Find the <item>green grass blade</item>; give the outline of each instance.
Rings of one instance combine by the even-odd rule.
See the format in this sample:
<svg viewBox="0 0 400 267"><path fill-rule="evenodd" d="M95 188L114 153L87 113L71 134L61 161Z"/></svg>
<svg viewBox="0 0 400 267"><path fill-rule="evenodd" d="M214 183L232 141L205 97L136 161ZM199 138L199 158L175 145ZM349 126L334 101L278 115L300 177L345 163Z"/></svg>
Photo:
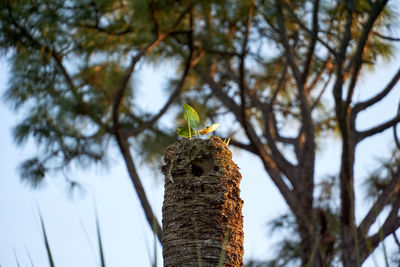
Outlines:
<svg viewBox="0 0 400 267"><path fill-rule="evenodd" d="M388 267L389 267L389 262L386 247L384 242L384 238L380 221L378 214L379 216L377 208L375 205L374 209L377 223L379 227L379 235L380 241L382 245L383 254L385 262L385 266ZM370 248L370 252L372 255L372 256L375 266L378 266L377 262L374 256L373 251L372 245L369 239L368 238L364 238L367 240L367 247ZM365 237L367 236L365 233Z"/></svg>
<svg viewBox="0 0 400 267"><path fill-rule="evenodd" d="M381 242L382 248L382 252L384 256L385 264L386 267L389 267L389 263L387 251L384 239L385 239L384 236L382 229L381 224L378 218L377 220L379 224L379 237Z"/></svg>
<svg viewBox="0 0 400 267"><path fill-rule="evenodd" d="M15 248L13 248L13 251L16 262L18 267L20 267L21 266L18 259L17 254L15 250Z"/></svg>
<svg viewBox="0 0 400 267"><path fill-rule="evenodd" d="M97 212L96 210L95 214L96 224L96 228L98 240L98 244L100 257L100 265L101 267L105 267L105 260L103 247L102 242L100 228Z"/></svg>
<svg viewBox="0 0 400 267"><path fill-rule="evenodd" d="M159 266L158 265L157 256L157 242L156 227L156 223L155 218L153 218L154 222L153 227L154 243L154 248L153 246L154 252L154 258L152 266L155 267Z"/></svg>
<svg viewBox="0 0 400 267"><path fill-rule="evenodd" d="M25 244L25 250L29 259L31 266L31 267L35 267L34 266L33 260L29 251L26 246Z"/></svg>
<svg viewBox="0 0 400 267"><path fill-rule="evenodd" d="M75 211L80 224L83 232L85 236L88 243L88 245L92 254L92 255L95 260L97 257L97 255L94 248L90 238L87 230L85 226L81 216L76 205L74 205ZM99 266L99 264L96 259L95 262L96 260L96 265Z"/></svg>
<svg viewBox="0 0 400 267"><path fill-rule="evenodd" d="M55 267L55 265L53 259L53 258L49 244L48 239L45 228L44 222L41 214L39 210L39 214L41 225L43 235L46 249L49 262L49 263L51 267Z"/></svg>
<svg viewBox="0 0 400 267"><path fill-rule="evenodd" d="M152 266L152 262L153 262L149 246L148 240L146 236L145 231L143 228L141 232L143 233L143 234L145 245L146 250L149 261Z"/></svg>
<svg viewBox="0 0 400 267"><path fill-rule="evenodd" d="M375 267L378 267L379 266L377 261L376 256L374 253L372 253L374 249L373 248L371 241L368 237L367 234L363 233L362 235L364 239L368 250L370 254Z"/></svg>

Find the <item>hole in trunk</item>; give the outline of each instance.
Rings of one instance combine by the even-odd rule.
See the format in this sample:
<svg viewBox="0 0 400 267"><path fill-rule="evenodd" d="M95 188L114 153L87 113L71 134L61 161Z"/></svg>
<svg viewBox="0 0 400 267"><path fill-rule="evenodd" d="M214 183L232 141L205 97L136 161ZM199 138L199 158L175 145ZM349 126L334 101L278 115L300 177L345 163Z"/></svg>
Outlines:
<svg viewBox="0 0 400 267"><path fill-rule="evenodd" d="M192 174L197 177L201 176L203 173L203 169L199 166L192 164Z"/></svg>

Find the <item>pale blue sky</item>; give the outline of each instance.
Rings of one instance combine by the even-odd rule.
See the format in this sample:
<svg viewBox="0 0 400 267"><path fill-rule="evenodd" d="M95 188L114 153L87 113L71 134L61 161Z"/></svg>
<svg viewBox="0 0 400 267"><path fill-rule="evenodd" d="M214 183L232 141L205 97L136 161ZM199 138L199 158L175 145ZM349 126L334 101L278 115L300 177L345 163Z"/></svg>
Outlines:
<svg viewBox="0 0 400 267"><path fill-rule="evenodd" d="M36 152L35 146L31 143L20 149L12 141L10 129L17 122L18 116L0 102L0 123L2 127L0 131L0 263L1 267L17 267L13 251L14 249L22 266L30 266L26 250L32 257L35 266L48 266L46 253L41 233L37 206L39 206L45 222L51 247L57 267L85 267L98 266L97 246L93 203L96 203L103 239L107 266L150 266L149 258L152 256L153 238L124 167L123 163L118 153L113 152L112 163L107 171L99 166L94 166L85 171L75 170L67 174L72 178L81 181L87 193L72 200L67 193L62 175L55 175L49 178L46 186L39 190L32 190L24 184L20 183L16 168L22 160ZM234 159L240 168L243 178L241 186L241 194L244 204L245 258L265 259L271 256L275 239L268 236L267 221L284 212L286 207L275 187L269 180L258 159L246 153L234 151ZM139 76L141 83L139 97L144 108L155 110L162 105L165 100L162 89L164 68L143 68ZM382 134L371 140L361 144L357 151L356 174L358 178L355 183L360 183L367 172L373 169L374 158L387 155L392 141L387 134ZM363 115L359 123L360 127L367 127L392 116L395 112L400 96L399 85L394 92L376 108ZM318 174L333 174L337 172L339 148L338 143L330 138L323 143L323 153L319 154L316 170ZM140 165L139 170L150 200L160 219L163 189L161 179L155 179L153 172ZM395 59L392 64L383 64L375 75L363 78L361 98L372 94L381 88L389 79L397 67ZM0 61L0 95L4 92L9 75L7 62L3 57ZM358 207L368 207L359 197ZM372 260L364 266L374 266ZM378 255L377 261L382 262Z"/></svg>

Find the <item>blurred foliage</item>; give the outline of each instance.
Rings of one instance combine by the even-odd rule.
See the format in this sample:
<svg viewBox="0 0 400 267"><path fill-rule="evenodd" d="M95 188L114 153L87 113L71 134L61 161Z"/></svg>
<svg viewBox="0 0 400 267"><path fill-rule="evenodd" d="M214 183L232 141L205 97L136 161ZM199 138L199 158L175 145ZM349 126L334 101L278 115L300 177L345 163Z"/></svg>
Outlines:
<svg viewBox="0 0 400 267"><path fill-rule="evenodd" d="M330 250L329 266L340 266L340 243L337 241L340 240L340 222L339 218L340 214L339 190L338 177L332 176L327 176L319 181L316 187L316 203L317 203L314 227L323 232L321 242L319 246ZM288 212L281 215L272 220L268 223L268 227L272 236L279 236L280 240L276 242L275 247L274 259L265 262L249 261L245 267L273 267L298 266L300 262L300 238L296 220L292 213ZM400 161L399 151L396 148L390 158L377 160L377 164L378 168L369 175L364 182L365 194L366 200L375 200L392 176L399 171ZM400 243L399 243L388 260L395 266L399 263L399 258L396 250L400 249Z"/></svg>
<svg viewBox="0 0 400 267"><path fill-rule="evenodd" d="M365 189L364 196L367 200L375 200L382 192L389 182L400 170L400 152L397 148L393 149L392 153L389 158L382 158L378 159L378 163L376 168L366 177L363 183L364 191Z"/></svg>
<svg viewBox="0 0 400 267"><path fill-rule="evenodd" d="M193 52L192 67L188 73L179 95L164 116L141 133L130 137L130 145L144 162L160 165L166 147L178 139L175 130L177 126L184 125L182 117L176 111L184 101L193 106L204 120L204 126L219 122L224 135L240 141L244 135L239 122L232 120L232 111L223 106L205 80L204 72L210 75L235 106L240 106L238 55L246 35L249 1L117 0L55 0L51 1L33 0L5 0L0 2L0 53L7 56L11 65L11 78L3 99L15 110L21 113L22 117L13 130L15 142L21 146L31 139L37 143L38 154L23 162L20 169L22 179L36 186L43 182L48 172L64 170L71 166L87 167L94 163L106 164L111 148L115 147L112 114L115 98L132 56L137 54L161 34L175 29L141 60L142 65L167 66L176 69L176 76L168 78L165 95L172 94L179 85L189 51ZM271 103L277 132L284 132L286 137L294 137L302 126L296 83L288 63L277 29L278 13L273 0L256 0L249 35L245 79L252 98L264 103ZM317 146L322 150L321 142L327 135L338 135L337 122L333 113L333 102L324 96L330 93L336 65L328 47L338 50L345 30L346 1L320 1L318 40L309 73L305 80L314 122ZM285 30L295 59L301 65L305 64L312 37L308 30L312 28L312 0L282 1ZM364 70L372 70L379 60L392 60L395 47L389 39L381 36L391 36L397 29L399 16L389 3L373 26L362 57ZM331 249L332 263L337 257L337 242L331 242L338 234L337 176L321 180L317 187L315 226L321 227L321 218L326 221L326 249ZM300 237L293 214L285 214L269 224L274 231L284 229L288 233L277 246L276 259L268 263L251 262L246 266L285 266L289 264L298 264L300 252L298 248ZM123 130L138 129L155 115L141 109L136 80L134 75L122 99L119 121ZM359 40L372 8L372 0L355 1L351 35L344 65L349 69ZM400 163L398 153L390 161L384 160L381 168L368 177L365 184L368 197L376 197ZM272 126L266 124L260 111L252 101L246 113L260 137ZM294 150L283 141L280 145L285 156L294 160ZM183 19L174 25L183 13ZM184 13L191 6L191 12Z"/></svg>
<svg viewBox="0 0 400 267"><path fill-rule="evenodd" d="M330 257L323 261L332 264L328 266L337 266L334 264L339 264L340 254L339 244L337 240L340 240L339 205L337 193L339 192L337 177L329 176L322 179L316 186L316 192L317 206L314 215L309 215L314 217L314 226L321 234L321 239L318 244L319 249L325 253L321 254ZM285 213L268 222L268 227L272 236L279 236L280 240L275 243L274 250L276 256L272 260L248 266L272 267L299 266L301 262L300 238L295 217L292 213Z"/></svg>
<svg viewBox="0 0 400 267"><path fill-rule="evenodd" d="M12 65L10 85L3 98L15 109L24 111L27 115L14 129L15 142L22 145L31 136L42 149L37 157L40 164L33 165L32 161L21 164L31 170L23 176L28 177L36 184L47 171L75 161L86 167L90 161L103 162L106 158L112 132L112 106L115 95L128 63L129 56L146 46L158 33L168 31L182 12L190 3L179 1L104 1L24 1L20 0L0 2L0 50L9 56ZM278 37L274 28L277 12L271 0L257 1L249 44L250 49L248 63L251 67L245 75L257 98L266 99L277 89L277 84L281 83L281 88L274 107L279 128L293 132L297 126L300 116L296 98L294 81L287 72L288 67L281 47L276 44ZM244 20L247 10L248 1L202 1L193 6L195 56L200 60L195 67L200 70L208 67L212 62L215 78L233 99L238 99L237 75L234 71L237 60L228 53L235 54L241 44L245 30ZM314 84L311 98L315 103L315 123L316 133L322 136L336 128L336 123L327 105L320 101L318 89L323 90L332 72L331 58L323 47L319 47L310 75ZM180 98L194 107L202 118L210 118L212 123L225 120L227 112L215 99L197 71L190 71ZM177 26L172 34L144 58L146 63L155 64L166 63L177 68L178 73L183 71L183 60L187 52L187 36L189 28L189 19L183 19ZM299 60L305 57L310 36L302 29L301 25L309 26L308 17L310 6L307 1L295 1L285 9L287 35L292 42L295 55ZM334 47L340 40L340 34L343 30L344 5L331 2L322 2L320 11L321 29L320 37ZM153 127L137 138L138 149L144 160L159 160L165 145L174 140L173 130L164 131ZM134 105L135 93L135 79L133 79L123 99L120 120L125 127L137 127L150 116ZM393 47L390 42L377 36L372 36L366 49L368 60L373 66L378 57L391 58ZM361 31L369 8L367 1L358 1L356 7L354 39L349 45L354 49L358 35ZM392 31L397 17L392 9L386 8L375 27L385 32ZM262 130L263 121L256 110L248 110ZM171 77L167 92L173 90L179 82L176 77ZM232 124L230 132L236 132L237 124ZM178 126L181 118L177 117ZM33 171L34 165L39 169Z"/></svg>

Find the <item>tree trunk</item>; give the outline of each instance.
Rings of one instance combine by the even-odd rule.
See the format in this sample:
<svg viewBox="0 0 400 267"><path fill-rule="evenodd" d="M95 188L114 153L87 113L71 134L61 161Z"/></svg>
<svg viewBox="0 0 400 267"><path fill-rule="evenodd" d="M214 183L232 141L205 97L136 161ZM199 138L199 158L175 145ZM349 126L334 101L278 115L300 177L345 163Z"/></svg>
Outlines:
<svg viewBox="0 0 400 267"><path fill-rule="evenodd" d="M355 216L355 203L354 180L355 145L353 138L350 133L349 127L345 128L343 127L342 133L343 137L340 179L341 201L341 214L340 218L342 243L341 245L342 253L342 259L343 267L361 266L360 257L359 259L358 243L356 246L355 242L358 242L356 225Z"/></svg>
<svg viewBox="0 0 400 267"><path fill-rule="evenodd" d="M213 267L218 266L243 266L243 219L241 211L243 202L240 197L240 191L239 187L241 175L237 166L232 160L232 154L228 149L225 143L218 137L204 140L200 139L184 140L168 147L165 157L166 165L162 166L165 177L165 188L163 208L163 248L164 266L168 267L191 266Z"/></svg>

